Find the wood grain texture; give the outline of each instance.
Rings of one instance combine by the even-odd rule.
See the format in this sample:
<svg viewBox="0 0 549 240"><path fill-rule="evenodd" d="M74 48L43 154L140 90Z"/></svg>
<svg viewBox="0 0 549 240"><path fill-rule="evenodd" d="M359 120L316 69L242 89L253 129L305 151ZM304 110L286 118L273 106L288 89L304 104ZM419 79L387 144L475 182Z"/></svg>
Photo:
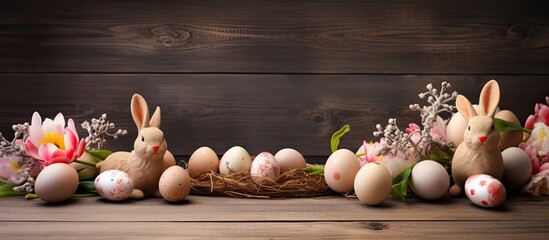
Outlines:
<svg viewBox="0 0 549 240"><path fill-rule="evenodd" d="M196 223L192 222L139 222L135 223L115 222L2 222L2 237L8 239L109 239L210 239L216 238L229 239L368 239L439 239L443 238L460 239L525 239L545 239L549 231L544 221L499 221L481 222L455 221L371 222L358 221L360 222L219 222Z"/></svg>
<svg viewBox="0 0 549 240"><path fill-rule="evenodd" d="M159 104L162 108L162 128L165 132L170 150L177 155L189 155L200 146L211 146L220 155L232 146L241 145L254 155L262 151L275 152L284 147L293 147L308 156L327 156L330 152L329 142L331 134L346 124L350 124L353 130L342 139L341 147L357 149L364 140L376 140L371 134L377 123L385 124L388 118L396 117L403 130L411 120L419 124L419 114L408 109L409 104L426 102L416 97L419 92L425 91L425 85L431 82L438 87L443 80L453 83L453 89L469 97L476 103L482 85L491 78L499 79L502 91L501 108L513 110L523 122L531 114L535 103L544 101L549 85L546 76L476 76L458 75L454 76L376 75L277 75L223 74L14 74L0 74L0 81L4 84L0 91L0 131L6 136L12 135L11 125L15 123L30 122L33 111L39 111L43 117L53 118L58 112L63 112L67 118L72 117L77 124L105 113L121 128L129 130L130 134L117 142L111 141L110 150L126 150L132 147L137 133L130 112L129 102L133 93L142 93L148 101L151 109ZM78 127L82 137L85 132Z"/></svg>
<svg viewBox="0 0 549 240"><path fill-rule="evenodd" d="M501 208L493 209L485 209L474 206L465 198L456 199L448 197L436 202L428 202L412 197L406 202L395 199L390 199L381 206L375 207L361 205L358 199L349 199L339 196L333 196L317 198L265 199L248 199L198 196L192 195L180 204L171 204L160 198L151 198L141 201L111 202L103 200L98 197L76 199L68 203L60 204L48 204L38 199L26 201L22 198L0 199L1 210L0 221L51 222L105 222L242 222L349 221L436 221L440 220L449 221L533 221L546 220L549 215L549 197L509 197ZM83 216L68 219L67 216Z"/></svg>
<svg viewBox="0 0 549 240"><path fill-rule="evenodd" d="M297 2L289 0L258 2L241 0L233 1L112 1L99 3L93 0L56 2L11 0L0 2L0 72L146 72L291 73L360 73L417 74L421 73L456 74L549 74L549 16L546 12L549 6L548 1L439 1L433 0L411 1L331 1Z"/></svg>

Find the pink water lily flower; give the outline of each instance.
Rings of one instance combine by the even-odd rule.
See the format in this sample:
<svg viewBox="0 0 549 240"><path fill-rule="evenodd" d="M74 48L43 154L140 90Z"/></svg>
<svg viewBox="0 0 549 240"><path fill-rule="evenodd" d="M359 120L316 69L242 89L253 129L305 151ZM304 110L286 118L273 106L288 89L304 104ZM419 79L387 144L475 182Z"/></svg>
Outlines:
<svg viewBox="0 0 549 240"><path fill-rule="evenodd" d="M434 141L443 143L447 143L446 130L446 122L439 116L437 116L436 121L430 131L430 135ZM407 132L410 138L414 143L418 144L421 136L421 130L420 126L414 123L409 123L409 125L407 129L406 127L406 132Z"/></svg>
<svg viewBox="0 0 549 240"><path fill-rule="evenodd" d="M47 166L54 163L69 163L77 159L83 154L86 144L84 139L78 140L78 135L73 120L69 119L66 128L64 116L60 113L53 120L46 118L42 123L42 118L38 112L35 112L32 117L32 122L29 128L29 137L25 143L26 151L34 158L41 162L41 166Z"/></svg>
<svg viewBox="0 0 549 240"><path fill-rule="evenodd" d="M534 124L538 122L541 122L545 124L549 124L549 106L542 103L537 103L535 106L534 111L534 115L530 115L527 119L525 123L525 128L532 130L534 128ZM547 96L545 100L546 100L547 104L549 104L549 96Z"/></svg>
<svg viewBox="0 0 549 240"><path fill-rule="evenodd" d="M360 147L356 153L358 155L363 155L357 158L359 158L361 167L368 163L375 162L383 158L383 156L376 156L376 153L380 150L382 146L379 142L369 142L363 141L363 145Z"/></svg>

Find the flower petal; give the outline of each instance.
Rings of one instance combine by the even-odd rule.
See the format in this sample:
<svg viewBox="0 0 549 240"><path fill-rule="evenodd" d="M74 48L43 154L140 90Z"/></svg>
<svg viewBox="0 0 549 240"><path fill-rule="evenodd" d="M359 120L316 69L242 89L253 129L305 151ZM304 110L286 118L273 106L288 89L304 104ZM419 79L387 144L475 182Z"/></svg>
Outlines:
<svg viewBox="0 0 549 240"><path fill-rule="evenodd" d="M35 146L38 146L43 138L44 134L42 126L42 120L40 115L38 112L34 112L32 117L31 124L29 128L29 138Z"/></svg>
<svg viewBox="0 0 549 240"><path fill-rule="evenodd" d="M68 123L66 130L67 130L71 131L74 135L77 140L78 138L78 134L76 129L75 126L74 122L72 118L69 118Z"/></svg>
<svg viewBox="0 0 549 240"><path fill-rule="evenodd" d="M38 148L37 145L34 144L30 138L28 138L25 143L25 149L28 154L32 157L36 159L40 159L41 158L38 152Z"/></svg>
<svg viewBox="0 0 549 240"><path fill-rule="evenodd" d="M64 137L64 141L66 156L70 159L72 159L73 155L76 150L77 145L78 143L77 138L72 131L71 131L67 129L65 132Z"/></svg>
<svg viewBox="0 0 549 240"><path fill-rule="evenodd" d="M56 145L50 143L46 143L39 146L39 154L41 158L44 162L45 166L47 166L53 163L61 162L68 163L70 162L70 159L66 156L65 152L59 149Z"/></svg>
<svg viewBox="0 0 549 240"><path fill-rule="evenodd" d="M72 161L73 160L77 159L81 157L85 151L86 143L85 139L81 139L79 143L79 145L75 155L72 157Z"/></svg>

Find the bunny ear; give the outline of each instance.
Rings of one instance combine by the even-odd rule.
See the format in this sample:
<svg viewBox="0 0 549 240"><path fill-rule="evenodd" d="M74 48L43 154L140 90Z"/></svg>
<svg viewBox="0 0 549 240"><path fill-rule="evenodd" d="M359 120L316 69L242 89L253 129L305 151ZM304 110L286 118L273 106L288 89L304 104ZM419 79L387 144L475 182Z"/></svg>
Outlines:
<svg viewBox="0 0 549 240"><path fill-rule="evenodd" d="M161 118L161 111L160 107L157 106L157 107L150 120L150 126L158 128L160 128Z"/></svg>
<svg viewBox="0 0 549 240"><path fill-rule="evenodd" d="M456 107L461 114L467 119L469 119L474 116L475 116L479 115L477 113L468 99L462 95L458 95L456 98Z"/></svg>
<svg viewBox="0 0 549 240"><path fill-rule="evenodd" d="M486 83L481 92L479 102L480 107L482 116L483 115L493 117L498 106L500 98L500 89L498 84L496 80L490 80L490 81Z"/></svg>
<svg viewBox="0 0 549 240"><path fill-rule="evenodd" d="M145 100L142 96L138 94L134 94L131 101L131 111L133 119L136 125L139 130L141 129L149 126L149 112L147 104Z"/></svg>

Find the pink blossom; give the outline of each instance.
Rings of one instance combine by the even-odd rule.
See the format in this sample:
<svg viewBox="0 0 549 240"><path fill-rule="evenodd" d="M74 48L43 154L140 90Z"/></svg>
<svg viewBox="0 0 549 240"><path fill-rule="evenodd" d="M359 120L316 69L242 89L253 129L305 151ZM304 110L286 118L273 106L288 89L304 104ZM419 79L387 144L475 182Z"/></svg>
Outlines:
<svg viewBox="0 0 549 240"><path fill-rule="evenodd" d="M532 173L535 174L539 172L539 167L543 164L549 162L549 157L547 156L549 152L549 127L545 123L541 122L534 123L534 128L530 137L527 142L519 144L519 147L525 151L531 159L532 163Z"/></svg>
<svg viewBox="0 0 549 240"><path fill-rule="evenodd" d="M436 120L437 120L433 125L430 131L431 136L434 141L439 142L445 143L447 142L446 131L446 122L439 116L438 115ZM410 138L414 143L418 144L421 137L421 127L414 123L409 123L409 125L407 129L406 127L406 131Z"/></svg>
<svg viewBox="0 0 549 240"><path fill-rule="evenodd" d="M534 111L534 115L530 115L527 119L525 123L525 128L533 130L532 129L534 128L534 124L538 122L541 122L545 124L549 124L549 106L542 103L537 103L535 106ZM549 96L547 96L546 99L547 104L549 104Z"/></svg>
<svg viewBox="0 0 549 240"><path fill-rule="evenodd" d="M86 145L84 138L78 141L78 135L73 120L69 119L66 128L64 116L60 113L56 116L54 120L47 118L42 122L42 119L38 112L35 112L32 117L32 122L29 128L29 137L25 143L26 151L34 158L41 162L42 166L47 166L54 163L69 163L80 157L83 153Z"/></svg>
<svg viewBox="0 0 549 240"><path fill-rule="evenodd" d="M365 154L359 157L361 167L368 163L377 162L388 169L392 177L396 176L402 172L414 163L415 156L414 156L412 151L405 153L398 152L397 157L391 153L386 155L382 155L376 156L376 153L382 148L382 144L384 140L382 137L381 142L368 142L364 141L362 146L358 149L357 154Z"/></svg>
<svg viewBox="0 0 549 240"><path fill-rule="evenodd" d="M359 157L361 167L368 163L375 162L379 160L381 156L376 156L376 154L381 148L381 144L378 142L369 142L363 141L363 145L360 147L356 153L358 155L363 154L365 154Z"/></svg>

